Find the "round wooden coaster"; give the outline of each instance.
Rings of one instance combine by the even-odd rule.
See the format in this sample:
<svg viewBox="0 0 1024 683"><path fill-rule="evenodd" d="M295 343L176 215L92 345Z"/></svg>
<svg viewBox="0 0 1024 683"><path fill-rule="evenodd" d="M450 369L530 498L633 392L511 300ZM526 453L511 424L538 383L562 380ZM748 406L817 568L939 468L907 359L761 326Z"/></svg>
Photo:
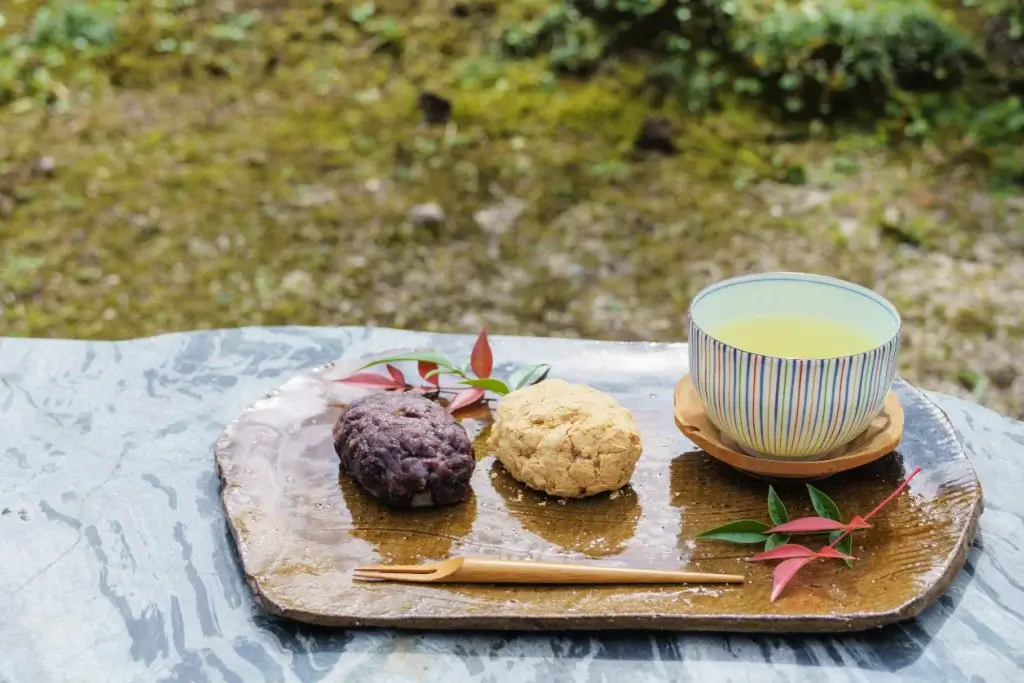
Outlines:
<svg viewBox="0 0 1024 683"><path fill-rule="evenodd" d="M675 423L684 435L713 457L739 470L749 474L782 479L816 479L847 471L877 460L891 452L899 445L903 430L904 414L895 392L890 391L880 413L864 432L850 442L815 460L778 460L751 456L741 452L738 445L711 423L688 374L677 383L674 396Z"/></svg>

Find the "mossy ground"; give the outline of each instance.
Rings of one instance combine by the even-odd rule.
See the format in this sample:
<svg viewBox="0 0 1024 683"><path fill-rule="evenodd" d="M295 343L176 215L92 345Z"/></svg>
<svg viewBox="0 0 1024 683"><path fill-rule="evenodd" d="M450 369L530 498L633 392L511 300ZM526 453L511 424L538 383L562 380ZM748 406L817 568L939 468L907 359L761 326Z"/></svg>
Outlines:
<svg viewBox="0 0 1024 683"><path fill-rule="evenodd" d="M394 21L366 26L350 22L351 3L307 5L256 0L234 3L233 12L261 9L261 19L231 46L207 41L196 54L155 54L150 48L160 28L141 12L113 56L95 62L95 73L73 87L66 114L10 106L0 112L0 334L116 339L180 330L264 324L373 325L470 332L486 321L493 333L675 341L685 339L684 315L690 297L708 282L737 273L773 268L815 271L852 279L889 295L906 316L902 374L926 387L969 395L1007 413L1024 416L1024 208L1019 197L989 194L983 173L936 144L895 149L873 134L817 132L798 142L784 142L786 130L741 105L697 117L673 97L656 104L644 87L643 60L610 61L586 80L553 79L542 59L507 61L492 49L503 18L530 3L464 3L466 16L452 16L453 2L376 2L376 17ZM635 157L630 148L647 115L662 115L674 122L677 156ZM451 99L454 115L448 126L426 126L416 100L426 89ZM437 202L447 219L436 226L413 223L409 210L425 202ZM35 6L28 1L7 9L8 30L18 30Z"/></svg>

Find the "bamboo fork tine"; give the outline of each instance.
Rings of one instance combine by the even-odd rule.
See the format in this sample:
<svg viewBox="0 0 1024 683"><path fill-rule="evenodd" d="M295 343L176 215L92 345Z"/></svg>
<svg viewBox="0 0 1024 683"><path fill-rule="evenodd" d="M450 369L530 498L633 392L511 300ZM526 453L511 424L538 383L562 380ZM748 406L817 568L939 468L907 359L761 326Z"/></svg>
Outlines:
<svg viewBox="0 0 1024 683"><path fill-rule="evenodd" d="M453 558L445 561L430 564L410 565L381 565L356 567L353 571L360 572L370 572L396 574L423 575L445 573L443 572L452 573L464 564L463 558Z"/></svg>
<svg viewBox="0 0 1024 683"><path fill-rule="evenodd" d="M376 565L374 566L367 566L355 567L353 571L360 572L380 572L410 574L428 574L436 571L436 565Z"/></svg>
<svg viewBox="0 0 1024 683"><path fill-rule="evenodd" d="M745 576L671 570L640 569L582 564L476 558L455 558L435 564L359 567L354 570L354 579L380 579L396 581L450 583L468 583L571 584L675 584L698 583L744 583Z"/></svg>
<svg viewBox="0 0 1024 683"><path fill-rule="evenodd" d="M393 574L384 572L357 572L352 575L355 580L364 580L373 579L412 582L424 582L431 581L433 577L428 574L419 574L397 573Z"/></svg>

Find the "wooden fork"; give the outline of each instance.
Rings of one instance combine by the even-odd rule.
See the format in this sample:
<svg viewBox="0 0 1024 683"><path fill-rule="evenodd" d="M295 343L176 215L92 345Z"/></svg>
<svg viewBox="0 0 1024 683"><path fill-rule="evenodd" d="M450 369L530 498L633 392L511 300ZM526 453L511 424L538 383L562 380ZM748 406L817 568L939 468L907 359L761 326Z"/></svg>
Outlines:
<svg viewBox="0 0 1024 683"><path fill-rule="evenodd" d="M665 570L658 570L532 561L473 558L455 558L434 564L355 567L354 580L380 580L422 583L493 583L548 584L670 584L693 583L744 583L744 576Z"/></svg>

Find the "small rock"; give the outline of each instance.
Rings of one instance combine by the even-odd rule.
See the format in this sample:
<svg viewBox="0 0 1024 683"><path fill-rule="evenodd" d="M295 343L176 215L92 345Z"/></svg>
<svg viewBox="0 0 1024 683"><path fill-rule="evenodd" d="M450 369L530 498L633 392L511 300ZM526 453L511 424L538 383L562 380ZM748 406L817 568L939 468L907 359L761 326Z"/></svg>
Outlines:
<svg viewBox="0 0 1024 683"><path fill-rule="evenodd" d="M503 234L508 231L526 208L526 201L510 196L498 204L476 212L473 218L483 231L495 235Z"/></svg>
<svg viewBox="0 0 1024 683"><path fill-rule="evenodd" d="M305 295L313 293L315 289L315 284L311 275L305 271L299 270L294 270L284 276L281 282L282 289L286 291L301 295Z"/></svg>
<svg viewBox="0 0 1024 683"><path fill-rule="evenodd" d="M1015 382L1019 374L1016 368L1011 363L1006 363L1001 366L999 366L989 372L990 379L997 388L1004 390L1009 389Z"/></svg>
<svg viewBox="0 0 1024 683"><path fill-rule="evenodd" d="M838 231L846 238L850 238L859 230L859 222L854 218L842 218L838 224Z"/></svg>
<svg viewBox="0 0 1024 683"><path fill-rule="evenodd" d="M51 177L54 175L55 165L55 161L53 157L47 156L43 156L38 161L36 167L36 171L40 174L46 177Z"/></svg>
<svg viewBox="0 0 1024 683"><path fill-rule="evenodd" d="M634 143L634 150L641 152L653 152L671 156L677 154L678 151L672 140L672 126L670 121L663 117L647 117L642 124L641 129Z"/></svg>
<svg viewBox="0 0 1024 683"><path fill-rule="evenodd" d="M450 119L452 111L452 106L450 101L438 95L428 92L420 93L418 100L419 107L424 117L424 121L429 125L446 124Z"/></svg>
<svg viewBox="0 0 1024 683"><path fill-rule="evenodd" d="M439 204L432 202L413 206L410 212L410 219L414 225L423 227L436 226L444 223L447 216Z"/></svg>
<svg viewBox="0 0 1024 683"><path fill-rule="evenodd" d="M337 201L337 194L332 188L318 185L304 185L296 188L296 195L293 201L293 205L302 208L308 208L333 203Z"/></svg>
<svg viewBox="0 0 1024 683"><path fill-rule="evenodd" d="M883 226L896 228L895 227L899 226L902 221L902 212L896 207L890 206L885 208L883 215Z"/></svg>
<svg viewBox="0 0 1024 683"><path fill-rule="evenodd" d="M265 151L255 150L247 155L246 160L249 166L255 168L267 166L268 161L268 157Z"/></svg>
<svg viewBox="0 0 1024 683"><path fill-rule="evenodd" d="M570 254L561 252L554 251L549 253L544 260L544 264L549 273L554 277L569 278L577 278L582 277L585 273L585 268L579 263L574 260Z"/></svg>

